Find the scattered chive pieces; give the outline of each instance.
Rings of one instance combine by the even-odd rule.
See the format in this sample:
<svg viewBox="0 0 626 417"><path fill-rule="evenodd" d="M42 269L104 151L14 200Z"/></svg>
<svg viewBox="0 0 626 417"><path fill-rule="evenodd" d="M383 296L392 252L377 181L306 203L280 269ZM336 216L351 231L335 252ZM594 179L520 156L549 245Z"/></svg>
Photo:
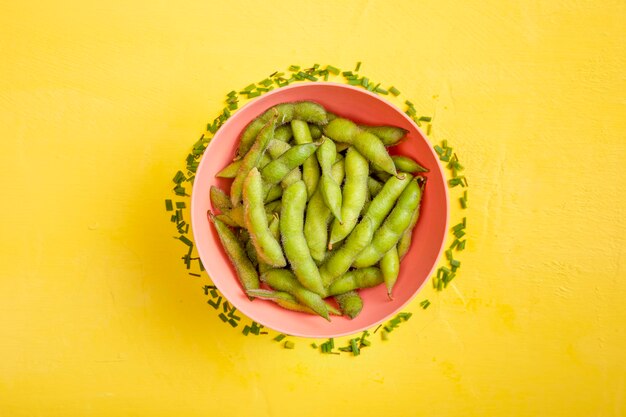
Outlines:
<svg viewBox="0 0 626 417"><path fill-rule="evenodd" d="M286 336L285 334L281 334L277 335L274 339L275 341L279 342L283 340Z"/></svg>
<svg viewBox="0 0 626 417"><path fill-rule="evenodd" d="M353 75L352 71L345 71L341 73L343 74L342 75L345 77L349 77Z"/></svg>
<svg viewBox="0 0 626 417"><path fill-rule="evenodd" d="M176 208L178 209L182 209L186 208L186 206L185 202L176 202Z"/></svg>
<svg viewBox="0 0 626 417"><path fill-rule="evenodd" d="M295 345L294 342L289 341L285 341L284 346L285 349L294 349Z"/></svg>
<svg viewBox="0 0 626 417"><path fill-rule="evenodd" d="M311 343L310 346L315 349L319 348L317 347L319 346L315 343Z"/></svg>
<svg viewBox="0 0 626 417"><path fill-rule="evenodd" d="M362 63L361 62L360 60L359 63L358 61L355 68L355 72L356 71L358 72L360 69Z"/></svg>
<svg viewBox="0 0 626 417"><path fill-rule="evenodd" d="M171 199L166 199L165 201L166 211L172 211L173 209L173 204Z"/></svg>
<svg viewBox="0 0 626 417"><path fill-rule="evenodd" d="M233 320L234 319L229 319L228 322L232 327L237 327L238 325L237 321Z"/></svg>
<svg viewBox="0 0 626 417"><path fill-rule="evenodd" d="M378 325L378 326L374 331L373 333L376 333L382 326L383 325Z"/></svg>
<svg viewBox="0 0 626 417"><path fill-rule="evenodd" d="M399 90L396 87L392 86L390 87L389 88L389 92L395 96L397 96L401 94Z"/></svg>
<svg viewBox="0 0 626 417"><path fill-rule="evenodd" d="M428 116L422 116L417 120L426 122L430 122L432 121L432 117Z"/></svg>
<svg viewBox="0 0 626 417"><path fill-rule="evenodd" d="M460 238L464 236L466 234L463 230L459 230L461 231L454 232L454 235L457 237L455 238Z"/></svg>
<svg viewBox="0 0 626 417"><path fill-rule="evenodd" d="M331 65L327 65L326 68L327 71L335 75L338 75L340 72L341 71L337 68Z"/></svg>
<svg viewBox="0 0 626 417"><path fill-rule="evenodd" d="M388 332L385 330L384 329L381 333L381 340L385 341L388 340Z"/></svg>
<svg viewBox="0 0 626 417"><path fill-rule="evenodd" d="M261 93L257 91L258 92L255 92L249 93L247 98L249 99L252 98L257 97L261 95Z"/></svg>
<svg viewBox="0 0 626 417"><path fill-rule="evenodd" d="M461 230L465 228L466 227L464 223L463 222L454 226L452 229L455 232L459 230Z"/></svg>
<svg viewBox="0 0 626 417"><path fill-rule="evenodd" d="M369 79L366 77L362 77L361 80L361 85L366 88L368 87L369 83Z"/></svg>
<svg viewBox="0 0 626 417"><path fill-rule="evenodd" d="M450 262L450 264L451 266L456 268L460 267L461 263L460 261L456 259L452 259Z"/></svg>
<svg viewBox="0 0 626 417"><path fill-rule="evenodd" d="M365 339L363 340L361 340L361 345L369 347L370 345L371 347L371 342L369 340Z"/></svg>
<svg viewBox="0 0 626 417"><path fill-rule="evenodd" d="M199 274L190 272L189 275L197 277L201 277L201 275Z"/></svg>
<svg viewBox="0 0 626 417"><path fill-rule="evenodd" d="M358 79L351 79L353 80L349 80L348 83L350 85L361 85L361 81Z"/></svg>
<svg viewBox="0 0 626 417"><path fill-rule="evenodd" d="M358 338L354 339L351 339L350 342L352 350L352 352L354 356L358 356L360 354L360 350L356 342L357 341L360 339Z"/></svg>
<svg viewBox="0 0 626 417"><path fill-rule="evenodd" d="M177 239L181 240L183 243L190 247L194 246L193 245L193 242L192 242L186 237L182 235L177 238Z"/></svg>
<svg viewBox="0 0 626 417"><path fill-rule="evenodd" d="M243 336L248 336L248 335L250 331L250 327L247 325L246 325L243 330L242 333L245 335Z"/></svg>
<svg viewBox="0 0 626 417"><path fill-rule="evenodd" d="M376 87L375 90L377 92L384 95L388 95L389 92L385 89L380 87Z"/></svg>
<svg viewBox="0 0 626 417"><path fill-rule="evenodd" d="M223 322L227 322L228 320L228 318L223 314L225 313L221 313L220 312L219 317Z"/></svg>
<svg viewBox="0 0 626 417"><path fill-rule="evenodd" d="M464 241L460 241L458 248L458 251L461 251L465 249L466 241L467 240L462 240Z"/></svg>

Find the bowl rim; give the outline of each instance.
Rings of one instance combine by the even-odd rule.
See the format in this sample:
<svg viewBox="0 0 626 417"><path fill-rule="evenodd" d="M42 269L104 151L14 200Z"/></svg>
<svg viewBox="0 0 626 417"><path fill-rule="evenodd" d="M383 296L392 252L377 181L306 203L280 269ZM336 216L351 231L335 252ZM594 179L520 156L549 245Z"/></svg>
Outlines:
<svg viewBox="0 0 626 417"><path fill-rule="evenodd" d="M411 302L430 280L435 269L438 265L444 250L447 232L449 227L450 209L449 192L446 181L446 175L430 141L413 120L396 105L383 97L366 90L337 82L319 81L315 82L301 82L277 88L249 101L238 109L220 128L236 122L235 115L245 108L274 95L287 90L305 88L315 88L319 86L329 86L348 89L371 96L389 106L399 114L414 127L423 140L429 145L428 149L437 162L437 168L444 181L445 217L444 227L440 245L437 255L425 279L422 283L406 301L400 304L390 313L372 323L353 330L338 332L331 335L314 333L303 333L291 330L287 331L279 326L269 326L265 324L263 319L256 318L254 313L249 309L249 303L242 304L228 300L234 306L247 317L275 331L297 337L312 338L318 338L341 337L355 334L379 325L396 314ZM197 226L194 214L198 210L200 190L195 189L200 181L196 181L192 188L190 214L192 232L196 243ZM202 156L196 172L201 172L204 164L208 164L211 148L219 129L208 144ZM218 290L224 294L218 283L211 278L210 264L203 261L207 274ZM199 258L203 258L200 248L196 246ZM252 118L246 125L252 121Z"/></svg>

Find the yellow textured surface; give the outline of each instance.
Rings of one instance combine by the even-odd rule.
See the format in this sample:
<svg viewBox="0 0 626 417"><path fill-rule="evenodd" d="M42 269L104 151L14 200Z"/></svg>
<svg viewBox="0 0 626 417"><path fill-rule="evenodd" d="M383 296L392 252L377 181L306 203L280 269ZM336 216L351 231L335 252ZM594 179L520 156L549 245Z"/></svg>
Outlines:
<svg viewBox="0 0 626 417"><path fill-rule="evenodd" d="M319 415L462 416L623 416L626 412L625 164L626 160L626 4L622 1L482 1L469 5L456 1L218 2L208 1L4 2L0 5L0 171L4 182L0 218L0 416L208 415L309 416ZM207 304L198 280L188 276L178 260L182 250L162 206L174 175L207 120L219 112L224 94L292 64L330 63L348 69L359 59L370 78L394 84L426 114L435 114L434 139L449 138L465 164L470 185L469 243L455 287L438 294L427 288L410 307L414 318L357 358L321 355L297 338L294 351L283 350L266 338L245 337L221 322ZM433 306L422 312L417 302L428 296ZM455 205L452 221L462 215Z"/></svg>

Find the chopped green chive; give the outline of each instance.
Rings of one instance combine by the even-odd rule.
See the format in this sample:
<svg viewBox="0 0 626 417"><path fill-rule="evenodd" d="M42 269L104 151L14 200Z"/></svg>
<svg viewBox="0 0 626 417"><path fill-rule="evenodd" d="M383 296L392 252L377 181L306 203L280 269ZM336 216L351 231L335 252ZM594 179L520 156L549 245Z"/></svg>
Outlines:
<svg viewBox="0 0 626 417"><path fill-rule="evenodd" d="M357 62L355 69L355 70L357 73L360 69L362 63L361 62L360 60L359 62Z"/></svg>
<svg viewBox="0 0 626 417"><path fill-rule="evenodd" d="M282 341L286 336L285 334L280 334L276 336L273 340L277 341L278 342Z"/></svg>
<svg viewBox="0 0 626 417"><path fill-rule="evenodd" d="M362 77L361 80L361 85L366 88L368 87L369 83L369 79L366 77Z"/></svg>
<svg viewBox="0 0 626 417"><path fill-rule="evenodd" d="M430 122L432 121L432 117L428 116L422 116L418 119L421 123L422 121L426 122Z"/></svg>
<svg viewBox="0 0 626 417"><path fill-rule="evenodd" d="M327 65L326 68L326 70L334 75L339 75L340 71L339 69L331 65Z"/></svg>
<svg viewBox="0 0 626 417"><path fill-rule="evenodd" d="M379 93L384 95L388 95L390 93L385 89L380 87L376 87L378 88L375 88L375 91Z"/></svg>
<svg viewBox="0 0 626 417"><path fill-rule="evenodd" d="M360 350L356 342L357 341L360 339L358 338L354 339L351 339L350 342L352 350L352 352L354 356L358 356L360 354Z"/></svg>
<svg viewBox="0 0 626 417"><path fill-rule="evenodd" d="M186 208L186 206L185 202L176 202L176 208L178 209L182 209Z"/></svg>
<svg viewBox="0 0 626 417"><path fill-rule="evenodd" d="M197 277L201 277L201 275L196 273L191 273L190 271L189 275Z"/></svg>
<svg viewBox="0 0 626 417"><path fill-rule="evenodd" d="M294 342L289 341L285 341L284 346L285 349L294 349L295 345Z"/></svg>
<svg viewBox="0 0 626 417"><path fill-rule="evenodd" d="M257 92L259 91L255 92L249 93L247 98L249 99L252 98L257 97L261 95L261 92Z"/></svg>
<svg viewBox="0 0 626 417"><path fill-rule="evenodd" d="M348 83L350 85L356 86L357 85L361 85L361 81L358 79L352 79L354 80L349 80Z"/></svg>
<svg viewBox="0 0 626 417"><path fill-rule="evenodd" d="M461 264L461 262L460 261L456 259L452 259L450 262L450 265L455 268L459 268Z"/></svg>
<svg viewBox="0 0 626 417"><path fill-rule="evenodd" d="M389 88L389 92L395 96L397 96L401 94L401 93L396 87L392 86L390 87Z"/></svg>
<svg viewBox="0 0 626 417"><path fill-rule="evenodd" d="M186 245L190 247L193 247L193 242L183 235L180 236L175 239L178 239L184 243Z"/></svg>
<svg viewBox="0 0 626 417"><path fill-rule="evenodd" d="M173 209L173 203L171 199L166 199L165 201L166 211L172 211Z"/></svg>
<svg viewBox="0 0 626 417"><path fill-rule="evenodd" d="M373 333L376 333L382 326L383 325L378 325L376 329L375 329Z"/></svg>
<svg viewBox="0 0 626 417"><path fill-rule="evenodd" d="M353 75L352 71L346 71L342 72L342 74L344 77L349 77L353 76Z"/></svg>
<svg viewBox="0 0 626 417"><path fill-rule="evenodd" d="M311 343L310 346L315 349L319 348L317 347L319 346L315 343Z"/></svg>
<svg viewBox="0 0 626 417"><path fill-rule="evenodd" d="M385 330L384 329L381 333L381 340L385 341L388 340L388 332Z"/></svg>

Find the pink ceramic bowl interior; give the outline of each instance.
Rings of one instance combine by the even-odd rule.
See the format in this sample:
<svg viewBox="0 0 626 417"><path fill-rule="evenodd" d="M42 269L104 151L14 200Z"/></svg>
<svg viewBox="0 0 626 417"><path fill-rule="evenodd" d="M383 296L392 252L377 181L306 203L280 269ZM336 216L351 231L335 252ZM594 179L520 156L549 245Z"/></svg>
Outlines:
<svg viewBox="0 0 626 417"><path fill-rule="evenodd" d="M435 153L426 138L411 119L395 106L384 99L365 90L334 83L317 82L294 85L272 91L247 104L234 114L221 128L207 147L198 169L193 189L191 211L193 232L199 255L212 281L227 299L244 314L263 325L280 332L297 336L321 338L352 334L376 325L395 314L415 296L428 279L434 268L442 251L448 220L448 199L445 178ZM214 228L207 219L207 210L212 209L209 196L210 186L215 185L228 192L231 181L218 178L214 175L232 161L238 142L238 137L247 124L257 116L277 103L310 100L320 103L329 111L363 124L378 125L395 125L408 130L407 139L400 145L391 149L391 153L411 156L430 171L426 174L427 182L421 206L421 214L413 235L413 240L410 250L401 263L400 275L394 290L394 299L390 301L383 286L359 291L365 303L361 314L353 320L343 317L332 317L331 323L318 316L284 310L270 301L258 300L250 301L242 290L233 267L224 251Z"/></svg>

